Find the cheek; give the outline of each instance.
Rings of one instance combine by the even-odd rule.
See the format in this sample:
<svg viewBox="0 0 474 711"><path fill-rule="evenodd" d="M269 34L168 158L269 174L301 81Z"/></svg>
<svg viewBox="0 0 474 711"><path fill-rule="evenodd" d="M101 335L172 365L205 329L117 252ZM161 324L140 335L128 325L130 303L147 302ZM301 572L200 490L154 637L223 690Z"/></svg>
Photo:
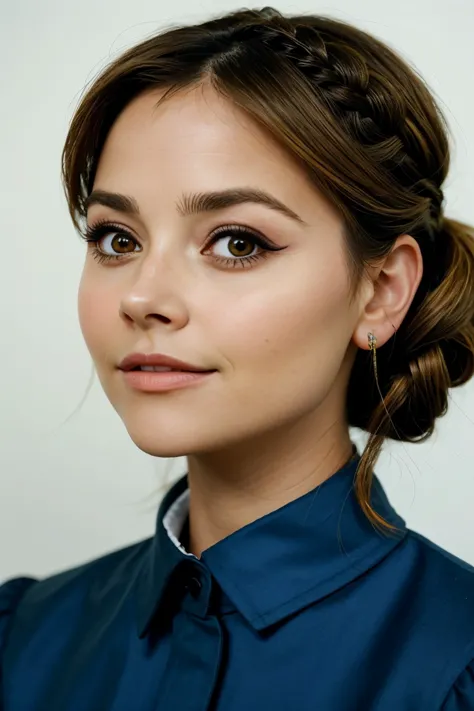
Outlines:
<svg viewBox="0 0 474 711"><path fill-rule="evenodd" d="M228 423L230 417L235 427L234 435L242 434L242 428L251 427L254 431L280 425L313 411L327 396L338 375L348 340L349 323L346 291L342 284L330 283L327 277L318 281L317 276L310 282L291 285L286 283L279 289L269 288L258 295L247 295L221 312L218 321L213 324L214 343L219 343L220 351L232 367L223 376L224 387L217 392L214 411L219 411L222 396L226 401L224 421Z"/></svg>
<svg viewBox="0 0 474 711"><path fill-rule="evenodd" d="M347 295L343 284L338 284L324 276L313 275L311 279L303 279L291 284L287 281L279 288L268 288L244 295L232 304L222 302L219 316L215 313L214 325L217 329L222 350L228 359L232 361L237 373L241 367L248 366L261 376L263 372L271 376L272 368L283 367L287 373L300 371L305 365L312 368L322 358L329 359L334 339L346 334L342 322L347 320Z"/></svg>
<svg viewBox="0 0 474 711"><path fill-rule="evenodd" d="M108 342L107 324L111 323L110 313L111 304L109 304L103 289L97 294L92 282L85 276L83 276L79 286L77 301L79 324L86 344L93 358L97 357L103 349L103 344Z"/></svg>

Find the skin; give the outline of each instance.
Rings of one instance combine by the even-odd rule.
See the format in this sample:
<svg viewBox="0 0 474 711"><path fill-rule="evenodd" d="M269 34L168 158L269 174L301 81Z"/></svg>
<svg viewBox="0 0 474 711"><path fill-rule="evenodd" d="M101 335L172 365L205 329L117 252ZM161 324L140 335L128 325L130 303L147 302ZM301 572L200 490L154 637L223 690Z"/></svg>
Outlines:
<svg viewBox="0 0 474 711"><path fill-rule="evenodd" d="M206 86L177 94L157 110L153 108L162 91L147 92L130 103L112 127L100 158L93 188L127 194L137 201L141 214L135 217L102 205L91 205L86 216L89 225L100 219L112 220L132 235L132 244L120 249L113 230L97 244L106 254L128 253L122 261L99 264L88 246L78 297L80 326L103 389L136 446L156 457L187 457L190 491L190 551L199 557L202 551L238 529L310 491L341 468L352 452L345 407L347 384L357 348L368 349L367 333L372 330L380 348L401 324L422 277L422 257L416 241L409 235L400 235L389 257L370 268L368 279L362 280L357 298L351 305L341 218L307 180L297 163L244 113ZM198 386L161 393L145 393L129 388L117 367L124 356L132 352L161 352L218 372ZM265 190L281 200L305 221L300 224L262 205L249 203L183 218L175 208L182 194L249 185ZM283 249L239 269L216 262L215 256L240 259L228 232L208 249L209 239L218 226L238 224L255 230ZM261 249L252 242L244 243L245 254L257 254Z"/></svg>

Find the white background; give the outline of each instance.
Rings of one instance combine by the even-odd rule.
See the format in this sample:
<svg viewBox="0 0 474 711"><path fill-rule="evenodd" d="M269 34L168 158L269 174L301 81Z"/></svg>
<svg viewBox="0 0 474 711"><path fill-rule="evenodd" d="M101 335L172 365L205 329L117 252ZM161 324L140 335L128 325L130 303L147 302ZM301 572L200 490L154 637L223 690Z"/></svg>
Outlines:
<svg viewBox="0 0 474 711"><path fill-rule="evenodd" d="M156 511L166 487L185 471L186 459L176 459L168 477L169 462L146 455L133 444L124 426L101 390L97 375L85 403L68 422L62 424L80 404L92 372L92 362L82 338L77 317L77 292L85 251L70 222L60 182L60 155L69 122L85 85L116 55L154 31L176 24L201 21L216 13L243 7L232 2L183 0L171 4L153 0L18 0L14 3L1 0L0 59L1 63L0 120L1 151L0 192L1 268L0 469L0 580L24 574L42 577L153 535ZM313 12L347 20L385 40L418 68L441 103L453 135L451 172L445 187L447 214L474 223L474 105L473 90L474 48L474 0L336 0L329 2L277 2L273 5L284 13ZM410 526L474 565L473 493L474 382L451 392L448 414L439 421L434 436L425 444L388 443L375 469L393 503ZM362 448L365 436L353 429L352 437Z"/></svg>

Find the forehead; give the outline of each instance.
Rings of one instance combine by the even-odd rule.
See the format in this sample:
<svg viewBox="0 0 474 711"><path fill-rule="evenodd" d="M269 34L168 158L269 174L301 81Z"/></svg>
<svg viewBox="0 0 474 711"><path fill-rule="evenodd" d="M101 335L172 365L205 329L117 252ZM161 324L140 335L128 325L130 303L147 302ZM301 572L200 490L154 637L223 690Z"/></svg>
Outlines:
<svg viewBox="0 0 474 711"><path fill-rule="evenodd" d="M117 118L109 134L106 148L126 150L128 144L133 143L133 152L143 147L155 154L171 155L194 154L215 156L221 160L230 157L235 161L244 153L247 158L252 155L254 164L266 161L273 163L280 161L292 162L291 156L245 112L208 87L197 87L191 90L182 90L158 106L155 105L164 92L155 90L144 93L132 101Z"/></svg>
<svg viewBox="0 0 474 711"><path fill-rule="evenodd" d="M248 185L265 189L287 204L309 223L330 220L332 224L341 224L338 215L310 181L299 162L247 113L207 85L180 91L156 107L165 90L155 90L144 93L132 101L117 118L110 131L101 154L95 178L95 186L136 195L138 199L160 193L163 197L186 190L213 190Z"/></svg>

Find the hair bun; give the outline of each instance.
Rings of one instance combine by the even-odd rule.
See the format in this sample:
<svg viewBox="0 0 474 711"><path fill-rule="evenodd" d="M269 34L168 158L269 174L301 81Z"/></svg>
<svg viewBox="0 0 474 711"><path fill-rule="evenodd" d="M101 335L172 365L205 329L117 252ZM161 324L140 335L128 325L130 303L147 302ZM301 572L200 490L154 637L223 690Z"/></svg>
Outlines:
<svg viewBox="0 0 474 711"><path fill-rule="evenodd" d="M426 292L421 287L397 333L376 352L379 388L383 396L382 402L371 364L371 352L359 350L351 375L348 398L349 408L349 425L396 440L410 442L422 441L432 434L436 419L446 414L448 403L448 389L465 384L474 374L474 229L468 225L445 217L443 231L446 247L439 269L440 283L433 290Z"/></svg>

